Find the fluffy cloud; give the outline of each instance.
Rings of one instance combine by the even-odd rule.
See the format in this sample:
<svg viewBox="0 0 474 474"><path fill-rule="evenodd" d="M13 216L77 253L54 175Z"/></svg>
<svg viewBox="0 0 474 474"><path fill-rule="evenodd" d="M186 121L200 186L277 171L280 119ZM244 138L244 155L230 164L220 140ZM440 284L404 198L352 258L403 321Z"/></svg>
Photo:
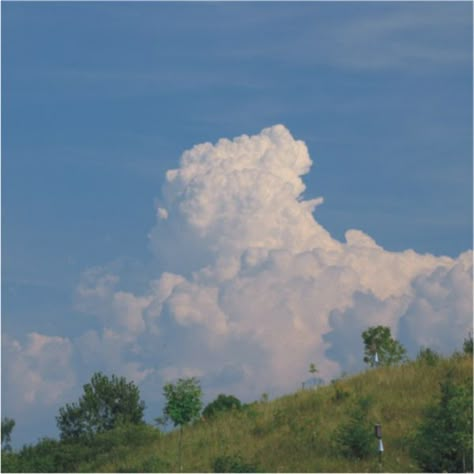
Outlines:
<svg viewBox="0 0 474 474"><path fill-rule="evenodd" d="M344 243L337 241L314 219L313 210L323 199L303 200L304 184L301 177L310 170L311 162L305 143L294 139L284 126L276 125L256 135L198 145L182 154L179 168L167 172L161 200L157 206L157 222L149 235L151 249L165 272L138 295L116 290L104 290L118 279L112 275L95 275L96 283L87 289L79 288L84 304L107 316L108 329L126 334L137 343L142 362L153 353L164 362L155 369L160 377L188 373L198 374L210 385L226 391L232 383L246 397L255 397L262 391L285 392L299 385L311 360L316 362L323 377L330 378L341 370L354 370L361 365L362 351L360 334L368 325L385 324L413 350L423 343L448 351L459 347L471 324L472 251L456 259L418 254L414 251L388 252L360 230L347 230Z"/></svg>
<svg viewBox="0 0 474 474"><path fill-rule="evenodd" d="M344 243L337 241L316 221L313 212L322 199L303 200L305 187L302 178L310 169L312 163L304 142L295 139L283 125L263 129L260 134L198 145L182 154L179 168L168 171L156 212L156 224L149 234L150 247L162 273L139 292L122 287L120 275L98 268L84 272L77 290L77 308L96 317L97 326L73 341L53 337L43 346L31 339L25 348L10 342L19 369L33 377L28 352L35 351L46 357L48 344L69 353L73 349L83 370L102 368L130 377L154 394L167 379L185 375L199 375L208 394L226 391L247 399L257 398L263 391L276 395L296 389L306 377L309 363L315 361L323 378L329 379L343 370L354 370L361 366L362 353L361 332L370 325L385 324L413 352L421 345L429 345L445 352L458 348L472 324L472 250L455 259L418 254L414 251L388 252L360 230L347 230ZM51 358L62 369L69 359ZM46 397L39 387L29 398Z"/></svg>

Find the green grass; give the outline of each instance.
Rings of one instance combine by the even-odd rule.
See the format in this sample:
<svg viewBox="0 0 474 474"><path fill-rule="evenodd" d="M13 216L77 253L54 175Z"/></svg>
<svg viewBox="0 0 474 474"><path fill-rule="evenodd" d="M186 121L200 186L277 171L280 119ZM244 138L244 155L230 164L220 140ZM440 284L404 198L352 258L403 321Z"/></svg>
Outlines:
<svg viewBox="0 0 474 474"><path fill-rule="evenodd" d="M269 402L257 402L243 410L224 413L212 420L198 422L184 429L183 442L183 472L212 472L215 460L220 457L234 458L263 472L379 472L419 472L419 468L410 456L410 439L422 417L424 409L439 396L439 385L450 369L457 381L472 383L472 357L458 355L431 365L413 362L397 367L372 369L357 375L339 380L327 386L298 392ZM177 458L178 432L144 437L141 443L112 449L103 456L78 466L80 471L107 472L178 472ZM351 409L362 396L372 400L368 413L369 430L376 423L382 423L385 450L381 467L378 463L376 437L373 438L373 456L365 460L349 460L341 456L334 436L337 428L346 422Z"/></svg>

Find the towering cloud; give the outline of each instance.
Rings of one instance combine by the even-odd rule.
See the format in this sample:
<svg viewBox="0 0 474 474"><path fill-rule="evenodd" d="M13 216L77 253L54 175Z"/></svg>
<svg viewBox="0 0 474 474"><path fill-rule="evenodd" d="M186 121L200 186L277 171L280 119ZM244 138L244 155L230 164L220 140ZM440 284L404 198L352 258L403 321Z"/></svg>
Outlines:
<svg viewBox="0 0 474 474"><path fill-rule="evenodd" d="M322 377L328 379L343 370L354 370L361 366L362 355L361 332L370 325L390 325L393 334L413 352L423 344L447 352L459 347L472 324L472 251L467 251L456 259L418 254L414 251L388 252L360 230L347 230L344 243L337 241L316 221L313 212L322 199L302 200L305 187L301 177L310 170L311 162L305 143L294 139L285 126L277 125L255 135L197 145L182 155L179 168L168 171L156 213L156 224L149 234L150 246L162 272L137 294L120 286L120 276L97 268L84 273L77 290L78 306L84 312L96 315L101 329L91 330L71 343L82 367L103 367L133 378L145 386L158 386L166 379L186 375L199 375L208 393L227 391L250 400L266 390L274 395L293 390L305 379L310 361L317 363ZM49 343L52 349L69 349L63 340L52 338ZM11 349L21 353L21 347L13 345Z"/></svg>
<svg viewBox="0 0 474 474"><path fill-rule="evenodd" d="M314 218L313 211L323 198L306 201L301 198L305 187L301 177L309 171L311 162L305 143L294 139L284 126L278 125L264 130L259 134L197 145L183 154L179 168L167 172L160 203L157 207L157 223L149 234L151 247L165 272L139 296L112 289L104 296L104 287L116 279L111 275L98 275L92 288L80 290L84 301L94 300L110 330L139 342L137 352L155 351L162 364L155 368L159 375L199 374L210 386L228 383L233 387L215 387L221 390L232 388L252 397L265 389L279 393L295 388L304 376L309 363L315 360L323 377L360 367L362 350L360 334L368 325L385 324L414 351L423 343L447 351L460 345L471 324L472 251L456 259L418 254L411 250L398 253L386 251L360 230L348 230L345 243L337 242ZM158 348L166 345L168 349L160 359Z"/></svg>

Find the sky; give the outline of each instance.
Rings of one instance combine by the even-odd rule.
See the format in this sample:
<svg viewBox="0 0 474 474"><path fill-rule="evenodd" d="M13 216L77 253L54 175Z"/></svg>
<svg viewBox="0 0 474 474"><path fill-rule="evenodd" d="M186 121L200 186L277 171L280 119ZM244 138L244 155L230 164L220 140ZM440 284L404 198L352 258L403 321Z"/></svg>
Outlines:
<svg viewBox="0 0 474 474"><path fill-rule="evenodd" d="M13 446L34 442L41 436L58 436L54 417L65 403L75 401L95 370L125 376L139 385L149 422L161 414L163 383L178 377L199 376L207 402L223 391L250 402L266 392L273 397L296 390L307 377L309 364L315 362L325 380L363 368L360 333L370 325L387 324L414 357L422 344L446 353L459 349L472 323L472 5L468 2L231 3L157 2L2 2L2 416L14 417Z"/></svg>

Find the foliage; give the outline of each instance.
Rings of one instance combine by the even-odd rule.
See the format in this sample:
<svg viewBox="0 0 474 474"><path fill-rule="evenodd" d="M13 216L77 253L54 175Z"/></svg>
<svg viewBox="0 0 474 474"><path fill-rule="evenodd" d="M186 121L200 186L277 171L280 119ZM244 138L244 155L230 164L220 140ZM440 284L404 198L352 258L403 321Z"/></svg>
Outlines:
<svg viewBox="0 0 474 474"><path fill-rule="evenodd" d="M1 472L22 472L21 468L18 454L13 452L3 451L1 458Z"/></svg>
<svg viewBox="0 0 474 474"><path fill-rule="evenodd" d="M340 402L344 400L349 397L350 397L350 392L342 387L339 383L334 383L334 393L332 397L332 399L336 402Z"/></svg>
<svg viewBox="0 0 474 474"><path fill-rule="evenodd" d="M25 445L20 451L17 456L16 463L16 468L17 472L66 472L68 469L63 469L65 464L63 458L67 457L67 453L58 449L60 443L56 440L51 438L43 438L38 441L36 445Z"/></svg>
<svg viewBox="0 0 474 474"><path fill-rule="evenodd" d="M62 439L77 438L84 435L90 435L107 431L121 424L139 424L143 423L144 402L140 400L139 388L132 382L127 383L125 378L112 375L111 379L97 371L92 377L90 382L83 387L84 393L77 403L67 404L59 410L59 414L56 418Z"/></svg>
<svg viewBox="0 0 474 474"><path fill-rule="evenodd" d="M239 399L231 395L219 394L217 398L206 406L202 413L205 418L211 418L215 416L219 413L233 409L241 409L242 405Z"/></svg>
<svg viewBox="0 0 474 474"><path fill-rule="evenodd" d="M453 383L452 374L448 374L447 379L440 384L441 396L438 402L428 407L425 411L424 418L416 433L412 449L412 454L424 471L431 472L473 472L473 441L472 437L473 421L473 406L472 383L459 384Z"/></svg>
<svg viewBox="0 0 474 474"><path fill-rule="evenodd" d="M464 340L463 346L463 350L465 354L473 355L473 337L472 333L469 333L468 337Z"/></svg>
<svg viewBox="0 0 474 474"><path fill-rule="evenodd" d="M201 402L202 391L198 380L194 377L185 379L179 379L176 384L167 383L162 390L166 399L166 404L164 408L164 413L167 418L171 419L175 426L183 426L198 418L202 407L202 400Z"/></svg>
<svg viewBox="0 0 474 474"><path fill-rule="evenodd" d="M259 466L255 464L249 463L243 460L241 455L224 455L216 458L213 463L213 471L216 473L242 473L263 472Z"/></svg>
<svg viewBox="0 0 474 474"><path fill-rule="evenodd" d="M89 472L99 472L97 466L111 457L117 459L130 449L133 449L156 440L161 436L157 430L147 425L121 425L115 429L89 437L73 438L59 441L51 438L43 438L33 445L26 445L17 453L9 453L2 457L2 472L77 472L81 470Z"/></svg>
<svg viewBox="0 0 474 474"><path fill-rule="evenodd" d="M265 403L254 402L243 406L241 410L226 411L209 423L191 423L184 432L186 441L186 472L212 472L216 458L242 453L244 465L258 462L268 472L373 472L382 469L386 472L418 472L422 469L412 456L410 436L421 422L424 411L432 402L431 394L437 393L440 383L445 381L447 372L451 371L453 384L468 388L472 386L472 357L459 353L454 357L442 357L436 365L422 364L416 361L393 367L382 368L348 376L337 382L337 386L323 386L317 391L298 391ZM176 444L182 430L163 433L153 427L144 425L120 425L112 430L91 436L63 440L47 445L41 440L42 450L30 449L28 465L25 456L21 459L18 452L2 453L2 468L4 472L37 472L47 468L62 472L86 472L177 471L176 458ZM372 405L365 404L362 409L367 411L368 431L372 432L370 444L373 455L363 459L339 455L340 443L336 454L332 448L338 429L344 424L348 424L357 399L366 399L372 397ZM382 423L386 450L383 456L383 466L377 466L376 451L377 441L372 431L374 422ZM337 387L351 395L338 400L334 395ZM466 469L470 464L466 454Z"/></svg>
<svg viewBox="0 0 474 474"><path fill-rule="evenodd" d="M166 404L163 411L165 417L171 419L175 426L180 426L178 448L178 459L179 471L182 472L182 428L186 425L199 417L202 407L202 391L198 380L194 377L185 379L179 379L176 384L167 383L162 390L166 399Z"/></svg>
<svg viewBox="0 0 474 474"><path fill-rule="evenodd" d="M1 422L1 440L2 450L11 451L11 434L15 425L15 420L10 418L4 417Z"/></svg>
<svg viewBox="0 0 474 474"><path fill-rule="evenodd" d="M362 337L365 346L364 353L364 362L372 367L375 365L374 356L376 351L379 359L378 365L385 366L395 365L405 360L406 360L406 350L399 342L391 337L391 331L389 327L383 326L372 326L362 333Z"/></svg>
<svg viewBox="0 0 474 474"><path fill-rule="evenodd" d="M418 353L416 360L421 363L424 364L432 366L436 365L441 359L441 355L436 352L428 347L426 348L422 347Z"/></svg>
<svg viewBox="0 0 474 474"><path fill-rule="evenodd" d="M348 421L342 423L336 431L335 439L337 452L343 456L350 459L366 459L374 450L374 441L373 428L368 417L368 411L371 401L367 398L363 398L358 400L356 404L351 409L348 415Z"/></svg>

